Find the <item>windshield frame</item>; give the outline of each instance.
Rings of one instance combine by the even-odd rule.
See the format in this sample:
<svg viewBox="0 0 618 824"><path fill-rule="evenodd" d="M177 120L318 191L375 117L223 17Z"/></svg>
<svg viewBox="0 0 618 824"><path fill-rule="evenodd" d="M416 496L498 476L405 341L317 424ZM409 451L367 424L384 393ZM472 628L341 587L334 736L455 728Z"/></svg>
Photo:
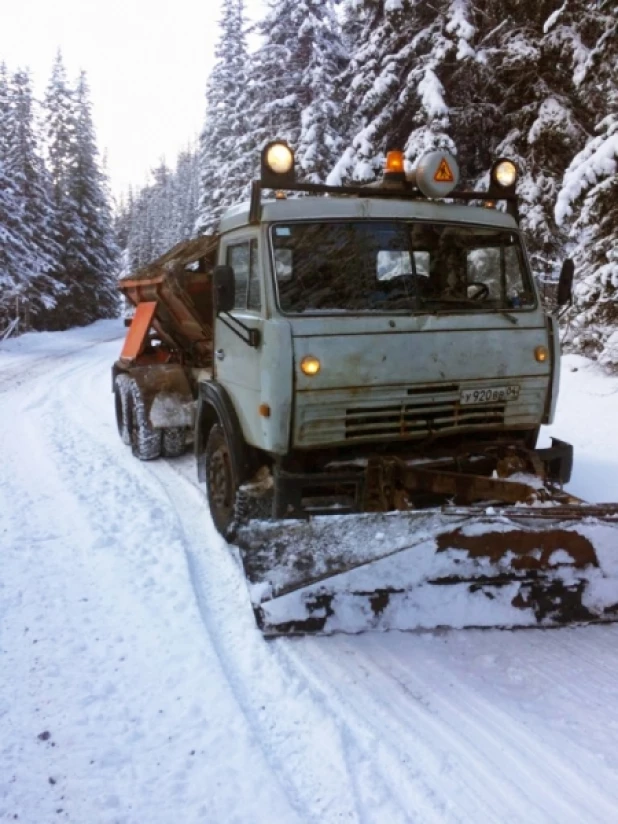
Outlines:
<svg viewBox="0 0 618 824"><path fill-rule="evenodd" d="M368 317L402 316L407 317L430 316L476 316L480 314L505 315L536 312L539 307L539 298L538 289L532 271L520 227L492 225L476 222L464 223L459 221L433 220L425 218L379 217L360 218L357 215L343 218L331 219L310 218L298 220L278 220L268 224L268 251L275 302L278 313L285 317L308 318L361 316ZM399 309L360 309L356 310L344 309L316 309L304 311L287 311L282 308L279 291L273 237L274 230L280 226L321 224L319 223L340 224L360 223L419 224L444 227L471 229L493 230L497 233L506 232L516 235L523 277L528 279L533 300L533 304L516 307L489 307L482 301L471 302L465 309L443 305L437 309L422 306Z"/></svg>

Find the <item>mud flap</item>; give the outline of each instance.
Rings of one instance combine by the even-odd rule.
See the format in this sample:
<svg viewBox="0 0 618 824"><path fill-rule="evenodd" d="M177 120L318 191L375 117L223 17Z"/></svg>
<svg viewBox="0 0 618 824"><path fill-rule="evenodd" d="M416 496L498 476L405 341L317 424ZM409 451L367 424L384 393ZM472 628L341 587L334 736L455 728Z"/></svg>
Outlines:
<svg viewBox="0 0 618 824"><path fill-rule="evenodd" d="M237 537L257 622L266 635L315 632L359 632L371 629L418 629L476 627L508 627L618 620L618 508L614 505L601 506L517 507L498 511L475 508L317 517L307 521L252 522L240 530Z"/></svg>

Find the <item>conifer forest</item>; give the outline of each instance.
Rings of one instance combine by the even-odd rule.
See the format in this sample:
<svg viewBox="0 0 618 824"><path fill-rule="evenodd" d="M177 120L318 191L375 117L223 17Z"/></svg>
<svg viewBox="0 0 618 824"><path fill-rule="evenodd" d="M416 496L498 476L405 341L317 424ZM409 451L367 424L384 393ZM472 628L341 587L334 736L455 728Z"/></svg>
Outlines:
<svg viewBox="0 0 618 824"><path fill-rule="evenodd" d="M380 176L386 150L401 147L411 168L424 152L442 147L456 154L465 186L484 186L493 160L507 156L518 164L520 211L533 270L541 286L554 281L566 256L575 260L576 282L574 305L565 316L563 336L566 347L595 358L606 367L618 370L618 17L615 0L265 0L261 18L249 26L243 0L222 0L214 67L207 81L205 119L196 146L191 137L171 168L162 160L149 185L128 191L113 210L93 130L86 75L71 84L58 57L37 118L28 71L0 69L0 336L18 317L32 328L61 329L117 313L116 277L145 264L178 241L198 233L214 232L223 209L247 195L250 179L256 175L261 145L273 138L286 139L295 150L298 173L304 180L334 184L371 182Z"/></svg>
<svg viewBox="0 0 618 824"><path fill-rule="evenodd" d="M82 72L74 84L68 80L61 55L57 55L43 102L33 100L32 83L28 71L19 69L12 73L0 63L0 336L26 329L61 330L118 314L118 302L116 284L119 256L107 183L98 156L91 112L90 94L86 74Z"/></svg>

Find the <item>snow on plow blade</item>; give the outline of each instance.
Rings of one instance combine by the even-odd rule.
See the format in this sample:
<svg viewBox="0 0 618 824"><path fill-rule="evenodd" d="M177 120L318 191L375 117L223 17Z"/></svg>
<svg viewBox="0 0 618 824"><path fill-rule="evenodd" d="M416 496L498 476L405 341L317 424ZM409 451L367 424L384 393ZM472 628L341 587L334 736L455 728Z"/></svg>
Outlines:
<svg viewBox="0 0 618 824"><path fill-rule="evenodd" d="M415 630L448 627L515 627L618 620L618 508L617 504L500 509L449 509L318 517L308 521L250 522L237 536L257 622L264 634L359 632L371 629Z"/></svg>

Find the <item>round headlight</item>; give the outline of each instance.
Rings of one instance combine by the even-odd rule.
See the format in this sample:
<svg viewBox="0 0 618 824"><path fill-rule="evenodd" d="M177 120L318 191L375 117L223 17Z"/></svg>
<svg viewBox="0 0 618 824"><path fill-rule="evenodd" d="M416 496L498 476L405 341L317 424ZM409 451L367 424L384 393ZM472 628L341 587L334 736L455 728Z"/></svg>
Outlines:
<svg viewBox="0 0 618 824"><path fill-rule="evenodd" d="M271 171L277 174L287 174L293 168L294 160L294 156L290 147L283 143L273 143L267 150L265 160L266 164Z"/></svg>
<svg viewBox="0 0 618 824"><path fill-rule="evenodd" d="M537 346L534 351L534 355L537 362L542 363L547 361L549 357L548 349L544 346Z"/></svg>
<svg viewBox="0 0 618 824"><path fill-rule="evenodd" d="M503 188L509 188L513 186L517 180L518 172L517 167L513 161L507 160L503 160L496 163L492 170L492 177L494 182Z"/></svg>
<svg viewBox="0 0 618 824"><path fill-rule="evenodd" d="M319 359L313 356L309 355L303 358L300 364L301 371L308 376L314 376L318 374L321 368L321 365Z"/></svg>

